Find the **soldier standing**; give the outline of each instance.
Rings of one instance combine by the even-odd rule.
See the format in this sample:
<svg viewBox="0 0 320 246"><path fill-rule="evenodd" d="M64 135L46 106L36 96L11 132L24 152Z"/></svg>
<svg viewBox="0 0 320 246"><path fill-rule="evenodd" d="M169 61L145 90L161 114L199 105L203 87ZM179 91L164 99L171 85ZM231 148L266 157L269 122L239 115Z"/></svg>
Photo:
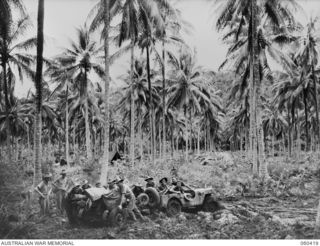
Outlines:
<svg viewBox="0 0 320 246"><path fill-rule="evenodd" d="M57 208L62 215L64 211L63 201L68 191L72 184L72 181L68 179L66 170L61 170L63 171L59 174L61 175L57 180L53 182L53 185L56 189L56 194L55 192L56 198L56 202Z"/></svg>
<svg viewBox="0 0 320 246"><path fill-rule="evenodd" d="M52 176L50 173L46 173L43 177L43 179L38 185L35 189L35 191L39 194L40 214L41 216L50 214L49 213L49 204L50 206L49 198L52 190L51 185L51 180Z"/></svg>

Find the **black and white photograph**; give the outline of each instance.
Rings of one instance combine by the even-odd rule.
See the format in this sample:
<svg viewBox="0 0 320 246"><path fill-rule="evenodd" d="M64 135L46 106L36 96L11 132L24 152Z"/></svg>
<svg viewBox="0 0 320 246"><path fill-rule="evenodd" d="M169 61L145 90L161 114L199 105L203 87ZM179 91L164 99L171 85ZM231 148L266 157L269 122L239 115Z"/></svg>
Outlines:
<svg viewBox="0 0 320 246"><path fill-rule="evenodd" d="M216 244L224 240L236 245L238 240L280 240L302 246L320 246L320 232L320 0L0 0L0 245L76 245L80 239L106 243L115 240L175 240L200 240ZM60 240L53 244L49 240Z"/></svg>

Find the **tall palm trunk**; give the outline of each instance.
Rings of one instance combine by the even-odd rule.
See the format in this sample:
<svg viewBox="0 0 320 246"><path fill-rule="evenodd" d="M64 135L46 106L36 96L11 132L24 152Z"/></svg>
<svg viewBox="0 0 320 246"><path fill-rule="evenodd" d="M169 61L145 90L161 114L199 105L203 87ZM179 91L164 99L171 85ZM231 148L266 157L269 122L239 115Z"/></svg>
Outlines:
<svg viewBox="0 0 320 246"><path fill-rule="evenodd" d="M246 147L245 145L246 153L246 157L248 158L250 155L250 139L249 134L250 136L250 130L248 126L246 128L246 134L245 132L246 136L246 141L245 143Z"/></svg>
<svg viewBox="0 0 320 246"><path fill-rule="evenodd" d="M134 91L133 87L134 79L134 39L132 39L131 42L131 69L130 73L131 81L131 108L130 133L130 154L132 168L134 165L134 160L135 156L134 149Z"/></svg>
<svg viewBox="0 0 320 246"><path fill-rule="evenodd" d="M172 123L171 128L171 156L173 159L174 153L174 128Z"/></svg>
<svg viewBox="0 0 320 246"><path fill-rule="evenodd" d="M267 167L267 162L265 158L265 149L264 136L264 132L262 124L261 117L258 118L260 119L258 131L259 141L259 162L261 169L261 175L262 179L268 179L269 177ZM259 113L258 114L259 116Z"/></svg>
<svg viewBox="0 0 320 246"><path fill-rule="evenodd" d="M76 134L75 127L77 126L74 125L72 132L73 141L72 139L73 145L73 152L76 152Z"/></svg>
<svg viewBox="0 0 320 246"><path fill-rule="evenodd" d="M197 154L200 155L200 127L198 127L197 136Z"/></svg>
<svg viewBox="0 0 320 246"><path fill-rule="evenodd" d="M140 147L139 146L140 152L140 157L142 161L143 159L143 138L142 123L142 117L141 110L139 110L140 114L139 112L139 135L140 139L139 143Z"/></svg>
<svg viewBox="0 0 320 246"><path fill-rule="evenodd" d="M110 77L109 70L110 66L109 61L109 40L110 18L110 1L108 0L104 0L104 27L105 31L104 44L105 66L105 89L104 96L105 112L104 119L105 117L104 134L104 152L103 150L104 155L102 160L101 163L101 170L100 183L104 186L107 182L107 177L108 169L109 155L110 135L109 130L110 132L109 106L109 93Z"/></svg>
<svg viewBox="0 0 320 246"><path fill-rule="evenodd" d="M257 5L256 0L251 0L251 29L250 40L251 44L250 57L251 61L250 66L250 83L251 81L250 90L251 103L250 108L250 127L251 155L253 167L253 176L257 176L259 171L258 168L258 151L257 140L258 142L257 135L257 127L256 110L257 112L256 104L257 94L257 87L259 83L259 70L258 47L257 23L256 11Z"/></svg>
<svg viewBox="0 0 320 246"><path fill-rule="evenodd" d="M293 125L292 124L290 116L289 102L287 105L288 116L288 120L287 118L289 124L288 135L288 153L289 157L291 156L292 152L292 133L291 135ZM293 108L293 105L292 106Z"/></svg>
<svg viewBox="0 0 320 246"><path fill-rule="evenodd" d="M272 130L272 158L274 158L275 154L275 132L276 131Z"/></svg>
<svg viewBox="0 0 320 246"><path fill-rule="evenodd" d="M301 158L301 134L300 125L298 122L297 127L297 146L298 144L297 149L298 160L299 159Z"/></svg>
<svg viewBox="0 0 320 246"><path fill-rule="evenodd" d="M184 116L186 121L185 128L185 144L186 142L185 151L185 158L187 164L188 162L188 137L189 139L188 133L188 129L187 114L187 103L184 107Z"/></svg>
<svg viewBox="0 0 320 246"><path fill-rule="evenodd" d="M88 97L88 92L86 87L85 104L85 126L86 144L86 154L89 161L92 160L92 155L91 144L90 137L89 120ZM87 77L85 74L85 78L87 82ZM86 72L85 73L86 75Z"/></svg>
<svg viewBox="0 0 320 246"><path fill-rule="evenodd" d="M320 130L319 115L318 108L319 110L318 100L317 83L317 78L315 74L315 66L313 61L312 68L312 74L314 87L315 101L316 120L317 125L316 128L316 133L317 139L316 137L316 142L315 146L317 151L317 147L320 143Z"/></svg>
<svg viewBox="0 0 320 246"><path fill-rule="evenodd" d="M295 148L294 133L295 130L296 132L296 125L295 112L294 114L295 110L295 104L293 101L291 109L291 116L292 122L290 135L291 143L291 148L294 152Z"/></svg>
<svg viewBox="0 0 320 246"><path fill-rule="evenodd" d="M11 134L10 128L9 113L9 106L10 108L9 101L8 89L7 78L7 63L6 59L4 59L2 60L3 78L3 83L5 98L5 107L6 117L5 121L6 127L6 137L7 151L7 155L8 159L7 160L7 164L10 165L12 160L12 153L10 140Z"/></svg>
<svg viewBox="0 0 320 246"><path fill-rule="evenodd" d="M166 78L165 59L165 43L163 39L162 46L162 57L163 61L162 72L162 97L163 117L162 121L163 135L163 140L162 138L163 144L162 142L163 148L163 157L165 160L166 152L166 127L165 123L166 109L166 104L165 100L166 96Z"/></svg>
<svg viewBox="0 0 320 246"><path fill-rule="evenodd" d="M175 140L175 146L176 154L175 152L176 155L179 154L179 136L177 136Z"/></svg>
<svg viewBox="0 0 320 246"><path fill-rule="evenodd" d="M162 156L162 149L161 134L161 126L160 121L159 119L158 130L158 136L159 150L159 158L163 157Z"/></svg>
<svg viewBox="0 0 320 246"><path fill-rule="evenodd" d="M308 122L308 116L307 99L307 93L305 89L303 92L304 107L305 115L305 126L306 142L306 152L309 151L309 139Z"/></svg>
<svg viewBox="0 0 320 246"><path fill-rule="evenodd" d="M34 149L35 153L34 164L34 186L38 184L42 178L41 161L41 136L42 128L41 119L42 97L42 81L43 59L43 50L44 36L43 32L44 24L44 0L38 0L38 14L37 21L38 25L37 30L37 56L36 75L35 79L36 95L36 104L35 127L35 137L34 142L35 140Z"/></svg>
<svg viewBox="0 0 320 246"><path fill-rule="evenodd" d="M31 149L30 138L30 128L28 124L27 125L27 143L28 155L28 157L31 151L31 150L30 147Z"/></svg>
<svg viewBox="0 0 320 246"><path fill-rule="evenodd" d="M190 134L190 138L191 136L189 143L190 141L190 145L189 148L191 152L192 150L192 139L193 139L192 135L193 137L192 132L192 119L191 121L192 114L192 110L190 107L189 116L189 120Z"/></svg>
<svg viewBox="0 0 320 246"><path fill-rule="evenodd" d="M283 131L281 135L282 145L282 156L285 156L285 149L286 151L285 144L285 134Z"/></svg>
<svg viewBox="0 0 320 246"><path fill-rule="evenodd" d="M239 148L241 156L243 152L243 131L241 126L239 134L240 138L240 146L239 147L241 148Z"/></svg>
<svg viewBox="0 0 320 246"><path fill-rule="evenodd" d="M156 125L155 121L154 110L152 112L152 117L153 115L152 119L152 123L153 137L153 148L154 148L153 152L156 157L157 150L156 147Z"/></svg>
<svg viewBox="0 0 320 246"><path fill-rule="evenodd" d="M310 150L313 151L314 151L315 137L315 135L314 134L310 134Z"/></svg>
<svg viewBox="0 0 320 246"><path fill-rule="evenodd" d="M68 165L70 164L69 161L69 120L68 103L68 86L67 84L66 91L66 113L65 118L66 116L65 123L65 134L66 144L65 149L66 161Z"/></svg>
<svg viewBox="0 0 320 246"><path fill-rule="evenodd" d="M149 116L150 121L151 137L151 149L152 163L154 166L155 158L155 143L154 138L155 140L154 117L154 113L153 100L151 83L150 64L150 58L149 47L148 45L146 49L147 61L147 77L148 81L149 99L149 111L150 109Z"/></svg>
<svg viewBox="0 0 320 246"><path fill-rule="evenodd" d="M205 137L204 142L204 150L207 151L207 131L206 130L207 126L205 124L204 129L204 139Z"/></svg>

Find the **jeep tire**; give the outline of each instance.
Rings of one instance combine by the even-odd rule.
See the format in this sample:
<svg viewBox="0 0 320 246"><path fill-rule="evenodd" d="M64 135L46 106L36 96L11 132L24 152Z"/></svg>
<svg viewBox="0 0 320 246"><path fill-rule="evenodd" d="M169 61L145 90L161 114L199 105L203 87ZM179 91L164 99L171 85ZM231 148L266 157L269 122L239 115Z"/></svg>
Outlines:
<svg viewBox="0 0 320 246"><path fill-rule="evenodd" d="M168 216L171 217L175 216L181 213L182 207L181 202L176 199L170 199L168 202L166 210Z"/></svg>
<svg viewBox="0 0 320 246"><path fill-rule="evenodd" d="M205 212L214 212L220 209L220 206L218 202L214 200L215 199L211 196L207 196L204 201L202 206L202 210Z"/></svg>
<svg viewBox="0 0 320 246"><path fill-rule="evenodd" d="M148 206L151 208L158 208L160 204L160 197L159 192L154 188L150 187L146 189L145 192L148 196L149 197L149 201Z"/></svg>
<svg viewBox="0 0 320 246"><path fill-rule="evenodd" d="M107 219L109 221L107 221L110 226L119 226L119 227L123 226L126 222L126 216L125 211L117 207L115 208L113 208L110 212Z"/></svg>

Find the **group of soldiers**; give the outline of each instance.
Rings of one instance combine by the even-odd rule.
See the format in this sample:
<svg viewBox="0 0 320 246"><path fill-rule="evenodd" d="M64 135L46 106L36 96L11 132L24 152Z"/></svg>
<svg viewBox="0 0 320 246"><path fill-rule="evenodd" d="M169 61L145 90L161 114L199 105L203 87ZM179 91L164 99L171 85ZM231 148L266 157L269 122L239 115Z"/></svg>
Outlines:
<svg viewBox="0 0 320 246"><path fill-rule="evenodd" d="M159 184L156 188L156 186L152 177L150 177L145 180L147 182L146 187L146 188L150 187L155 188L160 192L163 192L169 190L170 192L183 193L184 193L184 189L182 187L186 185L181 181L174 177L172 179L170 184L168 179L169 178L165 177L159 180Z"/></svg>
<svg viewBox="0 0 320 246"><path fill-rule="evenodd" d="M131 217L131 219L135 221L137 220L136 215L140 219L144 221L146 220L144 216L141 213L139 209L136 204L136 198L133 192L129 186L124 183L124 178L117 177L117 178L109 182L107 188L111 191L115 191L121 193L121 202L119 206L120 210L125 203L126 208L126 212L129 212L127 216ZM170 192L183 193L182 186L185 186L183 182L179 181L176 177L173 177L170 185L168 177L164 177L159 180L159 185L156 185L153 177L147 177L145 180L146 183L145 188L154 188L160 193L168 191Z"/></svg>
<svg viewBox="0 0 320 246"><path fill-rule="evenodd" d="M61 214L64 214L64 208L63 201L64 203L64 198L69 191L70 191L74 184L72 180L68 177L67 178L67 174L66 170L62 170L60 174L59 178L58 178L52 182L52 175L51 173L47 173L43 176L43 180L36 186L35 190L39 195L40 214L43 215L47 215L49 214L50 204L50 198L52 194L53 193L55 197L56 205L56 206L58 210Z"/></svg>
<svg viewBox="0 0 320 246"><path fill-rule="evenodd" d="M56 180L52 181L52 174L48 173L43 176L43 180L36 186L35 190L39 195L40 213L43 217L43 215L48 215L50 211L50 198L53 192L55 198L56 206L59 213L64 216L64 199L70 190L76 185L68 176L66 170L62 170L59 176ZM144 216L140 212L136 205L136 198L133 192L129 186L124 183L124 178L117 177L108 183L108 187L104 187L111 191L117 191L121 196L121 202L118 208L121 208L125 205L127 213L133 220L137 220L136 215L140 220L145 220ZM161 178L159 181L159 185L156 185L152 176L145 179L146 184L146 188L152 187L156 189L160 192L164 192L168 190L172 192L183 192L182 186L184 185L181 181L177 181L176 177L172 177L171 184L169 183L169 179L166 177ZM86 179L81 184L82 188L85 189L92 187ZM102 187L101 183L96 183L95 186L99 188Z"/></svg>

